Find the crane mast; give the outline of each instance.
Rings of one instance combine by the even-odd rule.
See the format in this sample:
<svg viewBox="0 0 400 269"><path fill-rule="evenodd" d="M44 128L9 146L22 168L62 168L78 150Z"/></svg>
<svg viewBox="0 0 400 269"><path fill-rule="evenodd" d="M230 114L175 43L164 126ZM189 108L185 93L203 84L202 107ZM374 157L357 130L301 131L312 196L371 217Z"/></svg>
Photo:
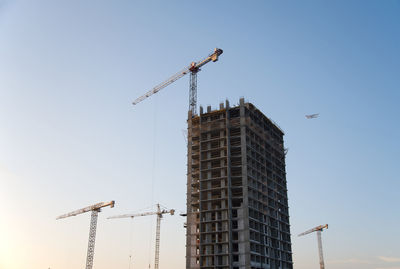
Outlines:
<svg viewBox="0 0 400 269"><path fill-rule="evenodd" d="M166 80L159 84L149 91L135 100L134 99L133 105L135 105L159 91L187 74L190 73L189 99L189 110L192 111L192 115L196 115L197 99L197 73L201 70L200 68L211 61L215 62L218 61L218 57L223 53L223 49L215 48L214 52L202 60L197 62L193 62L187 67L172 76Z"/></svg>
<svg viewBox="0 0 400 269"><path fill-rule="evenodd" d="M298 236L302 236L310 233L315 232L317 233L318 249L319 253L319 257L320 269L325 269L323 254L322 246L322 242L321 233L323 230L328 228L328 224L324 224L326 225L321 225L304 232L298 235Z"/></svg>
<svg viewBox="0 0 400 269"><path fill-rule="evenodd" d="M160 205L161 204L157 204L157 211L155 212L147 212L136 214L129 214L119 215L108 217L108 219L121 218L132 218L142 216L157 215L156 234L155 250L155 254L154 269L158 269L159 267L159 258L160 238L160 226L163 215L168 213L172 215L174 215L175 211L174 209L166 210L165 209L161 210Z"/></svg>
<svg viewBox="0 0 400 269"><path fill-rule="evenodd" d="M88 246L86 264L86 269L91 269L93 266L94 253L97 224L99 210L92 210L91 213L91 218L89 235Z"/></svg>
<svg viewBox="0 0 400 269"><path fill-rule="evenodd" d="M161 213L157 213L157 218L156 231L156 235L155 252L155 256L154 269L158 269L159 267L159 256L160 238L160 227L162 215ZM158 203L157 206L158 211L156 212L160 212L160 207Z"/></svg>
<svg viewBox="0 0 400 269"><path fill-rule="evenodd" d="M320 265L320 269L324 269L325 268L323 254L322 246L321 231L323 230L318 230L317 233L318 246L319 256Z"/></svg>
<svg viewBox="0 0 400 269"><path fill-rule="evenodd" d="M192 111L192 115L194 115L198 112L196 111L197 105L197 72L199 71L192 71L190 74L190 81L189 100L189 110Z"/></svg>
<svg viewBox="0 0 400 269"><path fill-rule="evenodd" d="M98 214L101 210L101 208L109 206L112 208L115 204L115 201L112 201L108 202L103 202L92 205L78 210L73 211L69 213L61 215L56 218L57 220L60 219L78 215L84 213L91 211L91 219L90 223L89 236L87 254L86 265L86 269L92 269L93 265L94 255L95 242L97 225L98 215Z"/></svg>

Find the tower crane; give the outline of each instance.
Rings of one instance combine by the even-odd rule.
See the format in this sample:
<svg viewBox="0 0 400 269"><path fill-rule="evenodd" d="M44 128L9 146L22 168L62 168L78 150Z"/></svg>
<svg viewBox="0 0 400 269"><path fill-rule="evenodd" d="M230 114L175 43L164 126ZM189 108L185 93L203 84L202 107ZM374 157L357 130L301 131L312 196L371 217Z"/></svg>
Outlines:
<svg viewBox="0 0 400 269"><path fill-rule="evenodd" d="M135 214L129 214L119 215L108 217L108 219L123 218L132 218L136 217L153 215L157 215L156 234L155 255L154 269L158 269L159 267L159 257L160 237L160 226L163 213L164 214L168 214L174 215L175 211L174 209L167 210L165 209L161 210L160 205L161 204L157 204L157 211L155 212L147 212Z"/></svg>
<svg viewBox="0 0 400 269"><path fill-rule="evenodd" d="M102 202L77 210L71 212L63 215L58 216L56 219L60 219L78 215L84 213L91 211L91 216L89 236L88 245L86 265L86 269L92 269L93 265L94 252L96 232L97 224L98 214L101 210L101 208L109 206L113 208L115 204L115 201L112 201L108 202Z"/></svg>
<svg viewBox="0 0 400 269"><path fill-rule="evenodd" d="M298 236L302 236L313 232L317 232L318 247L319 251L320 269L325 269L324 261L323 257L322 244L321 233L323 230L328 228L328 224L324 224L326 225L321 225L313 228L298 235Z"/></svg>
<svg viewBox="0 0 400 269"><path fill-rule="evenodd" d="M211 61L215 62L218 61L218 57L223 53L223 49L215 48L214 52L209 55L205 58L197 62L193 62L182 70L172 76L138 98L132 103L135 105L159 91L189 73L190 73L189 99L189 109L192 113L192 115L196 115L197 95L197 73L201 70L200 68Z"/></svg>

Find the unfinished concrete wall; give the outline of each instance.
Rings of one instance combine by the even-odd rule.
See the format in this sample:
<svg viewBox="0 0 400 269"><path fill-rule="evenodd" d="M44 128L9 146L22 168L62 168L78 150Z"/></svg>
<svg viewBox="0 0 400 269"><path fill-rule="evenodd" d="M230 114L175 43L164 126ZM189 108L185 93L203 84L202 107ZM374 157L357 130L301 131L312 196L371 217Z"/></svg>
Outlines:
<svg viewBox="0 0 400 269"><path fill-rule="evenodd" d="M292 268L292 262L287 197L283 137L283 133L278 127L251 104L241 99L240 105L231 108L227 102L225 108L222 103L217 111L208 106L206 114L201 107L199 116L189 114L188 127L188 147L187 226L187 269L204 268L228 268L232 269L247 268Z"/></svg>

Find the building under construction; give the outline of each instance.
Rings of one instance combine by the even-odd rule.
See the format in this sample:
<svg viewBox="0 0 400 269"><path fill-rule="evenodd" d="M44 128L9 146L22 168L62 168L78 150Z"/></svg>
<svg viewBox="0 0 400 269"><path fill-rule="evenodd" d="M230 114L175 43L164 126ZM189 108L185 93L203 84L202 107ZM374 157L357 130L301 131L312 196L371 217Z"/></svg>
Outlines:
<svg viewBox="0 0 400 269"><path fill-rule="evenodd" d="M213 268L239 269L266 268L293 268L291 246L285 166L285 149L283 143L283 131L253 105L241 99L239 106L230 107L228 102L221 104L218 110L212 110L209 106L205 112L201 107L199 115L192 115L189 110L188 125L188 157L186 265L186 269Z"/></svg>

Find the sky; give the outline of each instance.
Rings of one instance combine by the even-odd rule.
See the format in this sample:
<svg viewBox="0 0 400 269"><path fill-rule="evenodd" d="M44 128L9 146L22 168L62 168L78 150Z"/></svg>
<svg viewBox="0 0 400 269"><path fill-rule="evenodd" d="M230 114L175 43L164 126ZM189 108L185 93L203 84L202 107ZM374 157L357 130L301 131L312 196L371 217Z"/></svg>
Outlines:
<svg viewBox="0 0 400 269"><path fill-rule="evenodd" d="M94 268L148 268L154 258L155 216L133 219L105 219L118 214L152 211L156 202L184 213L186 205L186 147L185 136L188 102L189 77L182 78L136 106L130 104L133 100L186 66L205 57L217 47L225 50L218 62L206 64L198 75L198 104L215 108L227 99L235 106L243 96L279 125L285 131L286 164L294 269L319 268L316 234L298 237L299 233L321 224L330 224L322 234L326 269L400 269L399 194L400 185L398 173L400 146L399 104L400 98L400 1L339 0L335 1L104 1L0 0L0 269L81 268L85 265L90 213L55 221L57 216L98 202L116 200L115 208L105 208L99 214L94 262ZM163 218L161 229L160 269L185 268L185 219L177 214ZM321 113L317 119L307 120L305 114Z"/></svg>

